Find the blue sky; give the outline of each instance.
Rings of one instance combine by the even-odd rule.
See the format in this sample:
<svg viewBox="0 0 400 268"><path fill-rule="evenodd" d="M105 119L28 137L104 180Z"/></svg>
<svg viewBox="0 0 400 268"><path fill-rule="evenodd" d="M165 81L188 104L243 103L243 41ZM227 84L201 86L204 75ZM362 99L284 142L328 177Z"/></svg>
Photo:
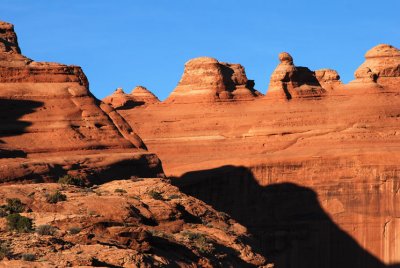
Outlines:
<svg viewBox="0 0 400 268"><path fill-rule="evenodd" d="M338 71L345 83L352 80L354 71L363 62L365 51L380 43L388 43L400 48L400 0L377 1L365 0L308 1L274 0L248 0L244 1L208 0L195 1L183 0L104 1L78 0L59 1L53 0L0 0L0 19L14 24L16 29L23 54L37 61L51 61L82 66L89 79L91 91L100 99L113 92L115 88L122 87L129 92L135 85L144 85L161 99L165 99L177 84L182 74L185 62L192 58L200 56L210 56L222 61L242 64L246 69L248 79L254 79L258 90L265 93L272 72L278 63L277 56L279 52L286 51L292 54L296 65L306 66L311 69L332 68Z"/></svg>

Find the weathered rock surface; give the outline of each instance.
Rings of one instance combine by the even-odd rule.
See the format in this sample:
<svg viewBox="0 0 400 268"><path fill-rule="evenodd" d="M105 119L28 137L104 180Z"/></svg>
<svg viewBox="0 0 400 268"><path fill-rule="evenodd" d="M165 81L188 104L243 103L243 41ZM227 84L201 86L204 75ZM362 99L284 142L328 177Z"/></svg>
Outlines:
<svg viewBox="0 0 400 268"><path fill-rule="evenodd" d="M332 90L337 89L343 84L340 80L340 76L337 72L336 70L328 69L319 69L321 70L316 70L315 73L316 78L322 87L326 90Z"/></svg>
<svg viewBox="0 0 400 268"><path fill-rule="evenodd" d="M130 180L109 182L98 187L84 188L55 184L33 184L0 186L0 204L5 204L8 198L18 198L26 205L21 215L31 219L38 230L45 225L51 226L52 233L13 233L6 228L6 218L0 218L0 241L3 253L5 244L9 247L8 259L0 260L0 267L152 267L260 267L266 263L266 259L257 253L258 249L244 227L233 220L226 214L218 212L203 202L182 193L166 181L151 178L135 181ZM66 195L66 200L51 204L46 201L47 195L58 191ZM31 254L36 261L22 261L24 254Z"/></svg>
<svg viewBox="0 0 400 268"><path fill-rule="evenodd" d="M178 85L167 99L166 102L178 102L182 103L205 102L209 102L233 100L252 100L261 95L262 94L254 89L254 81L247 79L244 68L239 64L221 63L216 59L208 57L201 57L190 60L186 63L184 72Z"/></svg>
<svg viewBox="0 0 400 268"><path fill-rule="evenodd" d="M268 91L266 98L289 100L296 98L319 98L325 95L326 91L322 86L320 82L324 84L329 84L329 88L332 89L332 85L331 81L336 81L340 79L334 75L335 71L325 71L327 70L319 71L317 74L306 67L295 66L291 55L286 52L279 53L279 60L280 62L272 74L270 80Z"/></svg>
<svg viewBox="0 0 400 268"><path fill-rule="evenodd" d="M125 93L122 88L117 88L113 94L103 99L103 101L111 106L116 109L127 109L146 104L151 104L158 103L159 99L151 92L146 88L142 86L136 86L129 95Z"/></svg>
<svg viewBox="0 0 400 268"><path fill-rule="evenodd" d="M355 75L356 80L353 81L353 83L363 83L367 82L372 83L376 82L378 84L386 87L398 89L398 86L400 82L400 50L390 45L384 44L380 44L369 50L365 55L366 61L356 70Z"/></svg>
<svg viewBox="0 0 400 268"><path fill-rule="evenodd" d="M351 85L333 86L331 91L323 83L339 84L337 74L333 71L305 72L321 85L303 84L307 87L317 87L315 94L299 90L306 79L300 80L299 67L295 67L289 54L282 54L280 64L270 80L275 92L269 90L264 98L258 98L251 102L222 102L191 104L166 102L143 109L139 107L121 112L125 119L131 123L150 149L160 155L167 175L175 177L174 181L183 191L203 200L217 209L228 213L246 227L257 238L267 257L273 260L277 267L381 267L400 262L400 246L398 236L400 229L399 193L400 133L400 106L399 83L393 82L387 85L360 81L356 89ZM277 93L285 99L284 86L296 101L277 101ZM209 78L208 74L198 76L203 81ZM213 86L223 88L223 84L220 80ZM397 81L397 75L386 79Z"/></svg>
<svg viewBox="0 0 400 268"><path fill-rule="evenodd" d="M94 98L88 88L88 81L80 67L53 63L45 63L35 62L21 55L16 35L11 24L5 23L0 23L0 176L0 183L28 180L48 180L55 179L66 173L78 175L89 180L96 179L97 183L109 180L115 177L126 178L142 176L149 177L157 177L163 174L160 162L156 155L147 152L142 141L123 118L110 107Z"/></svg>

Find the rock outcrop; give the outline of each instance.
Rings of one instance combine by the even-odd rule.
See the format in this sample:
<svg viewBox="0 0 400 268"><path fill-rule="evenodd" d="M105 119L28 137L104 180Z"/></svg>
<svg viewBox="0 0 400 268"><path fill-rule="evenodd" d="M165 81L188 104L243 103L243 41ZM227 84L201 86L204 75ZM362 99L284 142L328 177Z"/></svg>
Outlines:
<svg viewBox="0 0 400 268"><path fill-rule="evenodd" d="M319 98L325 95L327 90L332 90L341 84L339 76L336 71L329 69L324 69L313 72L306 67L295 66L291 55L286 52L279 53L279 60L280 62L274 71L271 76L266 98L289 100L296 98Z"/></svg>
<svg viewBox="0 0 400 268"><path fill-rule="evenodd" d="M352 83L376 83L382 86L389 88L393 88L397 89L400 82L400 50L390 45L384 44L380 44L369 50L365 55L366 60L355 72L355 79Z"/></svg>
<svg viewBox="0 0 400 268"><path fill-rule="evenodd" d="M113 94L103 99L103 101L111 106L116 109L127 109L146 104L152 104L160 102L158 98L151 92L146 88L142 86L136 86L130 94L125 93L122 88L117 88Z"/></svg>
<svg viewBox="0 0 400 268"><path fill-rule="evenodd" d="M109 182L98 187L86 188L55 184L33 184L2 186L0 190L0 204L7 204L7 199L20 200L21 215L31 219L36 229L36 233L14 233L6 227L6 218L0 218L0 234L1 258L5 257L0 263L0 267L214 267L274 267L271 265L267 266L265 258L258 254L259 249L244 227L236 222L227 215L219 212L203 202L180 192L181 191L164 180L147 178L149 179L135 181L127 180ZM64 200L53 204L47 202L48 196L58 191L65 196Z"/></svg>
<svg viewBox="0 0 400 268"><path fill-rule="evenodd" d="M178 85L165 102L181 102L185 103L192 102L209 102L233 100L251 100L262 94L254 89L254 81L247 79L244 68L239 64L220 63L218 60L208 57L201 57L190 60L186 63L184 72Z"/></svg>
<svg viewBox="0 0 400 268"><path fill-rule="evenodd" d="M321 86L326 90L333 90L338 88L343 85L341 81L340 80L340 76L336 70L328 69L319 69L321 70L316 70L315 73L316 78Z"/></svg>
<svg viewBox="0 0 400 268"><path fill-rule="evenodd" d="M337 72L324 70L313 72L296 67L289 54L282 54L280 64L272 77L271 86L285 98L284 86L292 97L310 96L311 101L289 101L277 102L275 98L266 98L272 92L268 91L265 98L258 98L251 102L228 102L205 104L167 103L135 109L121 111L121 115L132 124L151 150L157 153L163 161L166 174L185 192L203 200L217 209L226 212L245 226L258 239L265 255L273 259L277 267L381 267L400 262L400 247L398 236L400 229L399 193L400 133L400 96L398 92L400 84L359 83L360 91L348 85L333 86L332 95L326 84L339 84ZM302 84L309 88L317 87L316 95L301 91ZM391 69L392 63L388 60L387 67L381 65L381 70ZM223 88L224 84L220 79L213 87ZM199 80L208 78L210 73L199 76ZM386 80L396 81L395 77L387 77ZM302 78L301 72L306 72L306 78ZM376 84L384 90L376 90Z"/></svg>
<svg viewBox="0 0 400 268"><path fill-rule="evenodd" d="M85 178L90 182L97 183L110 180L115 176L126 178L142 176L151 177L163 176L161 164L157 156L146 151L142 141L123 118L109 106L95 99L89 90L87 78L80 67L53 63L35 62L20 54L16 35L11 24L5 23L0 23L0 155L0 183L33 180L39 181L56 179L63 174L70 173Z"/></svg>

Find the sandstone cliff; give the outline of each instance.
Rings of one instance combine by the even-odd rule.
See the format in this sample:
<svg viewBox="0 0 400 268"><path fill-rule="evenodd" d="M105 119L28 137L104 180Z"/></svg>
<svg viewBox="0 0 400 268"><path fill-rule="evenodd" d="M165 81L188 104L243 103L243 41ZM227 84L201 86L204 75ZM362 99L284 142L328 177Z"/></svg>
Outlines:
<svg viewBox="0 0 400 268"><path fill-rule="evenodd" d="M271 78L270 87L264 98L257 98L251 102L222 102L218 103L199 101L190 104L165 102L160 105L120 111L126 120L132 124L151 150L157 153L163 161L165 171L182 190L205 201L220 210L227 212L242 224L257 238L267 257L275 262L277 267L380 267L400 262L400 246L398 236L400 229L398 202L400 151L400 101L397 68L397 49L390 46L379 46L371 50L377 53L367 53L367 59L360 69L368 68L368 79L361 79L356 71L356 83L342 84L337 73L332 70L313 71L295 66L290 55L286 53L280 55L280 63ZM198 90L203 93L201 98L212 99L215 95L211 92L223 92L226 87L218 73L218 61L207 59L209 73L203 68L186 67L180 92L189 92L193 87L183 85L192 83L206 85ZM199 71L197 80L193 74L189 83L186 78L188 72Z"/></svg>
<svg viewBox="0 0 400 268"><path fill-rule="evenodd" d="M145 150L145 146L140 138L125 120L109 106L97 100L89 91L87 78L80 67L53 63L35 62L22 55L17 40L12 24L0 22L0 141L0 182L12 182L26 180L34 180L38 181L56 179L60 176L67 173L77 175L96 183L112 179L116 177L125 178L142 176L149 177L157 177L163 174L160 162L157 156Z"/></svg>

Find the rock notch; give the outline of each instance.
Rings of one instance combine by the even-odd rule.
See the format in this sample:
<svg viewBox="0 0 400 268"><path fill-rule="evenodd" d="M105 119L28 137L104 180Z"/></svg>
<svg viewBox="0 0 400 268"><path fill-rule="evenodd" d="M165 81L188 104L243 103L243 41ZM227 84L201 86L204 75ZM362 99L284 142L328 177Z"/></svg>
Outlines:
<svg viewBox="0 0 400 268"><path fill-rule="evenodd" d="M200 57L191 60L186 63L184 72L178 85L165 102L208 102L232 100L251 100L262 94L254 89L254 80L248 80L243 66L239 64L222 63L213 58L207 57Z"/></svg>
<svg viewBox="0 0 400 268"><path fill-rule="evenodd" d="M0 115L0 182L33 181L44 181L53 180L67 173L73 175L81 177L92 183L100 183L118 177L122 179L134 177L155 177L163 175L161 165L157 156L146 151L145 146L140 138L123 118L108 105L97 100L89 91L87 78L80 67L55 63L35 62L21 55L13 25L3 22L0 25Z"/></svg>

